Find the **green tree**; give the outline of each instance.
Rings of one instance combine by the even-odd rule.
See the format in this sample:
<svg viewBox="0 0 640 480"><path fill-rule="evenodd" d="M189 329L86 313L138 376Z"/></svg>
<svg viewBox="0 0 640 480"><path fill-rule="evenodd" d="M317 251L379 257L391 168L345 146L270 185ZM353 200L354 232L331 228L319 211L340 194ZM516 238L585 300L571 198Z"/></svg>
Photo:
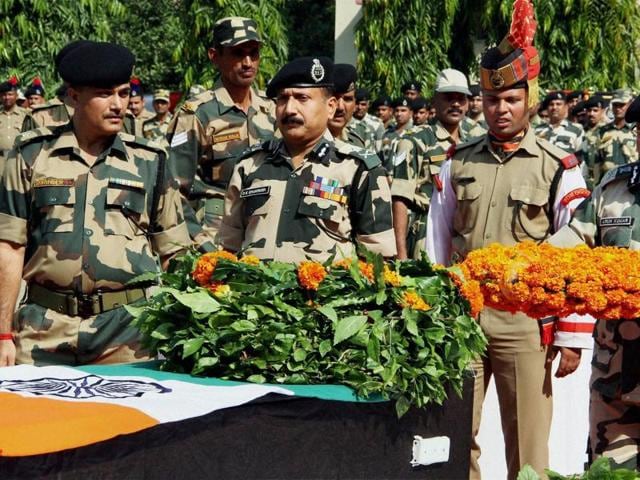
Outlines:
<svg viewBox="0 0 640 480"><path fill-rule="evenodd" d="M316 0L312 2L305 0L285 0L283 14L285 18L288 36L289 52L289 59L305 56L327 56L333 59L334 53L335 0Z"/></svg>
<svg viewBox="0 0 640 480"><path fill-rule="evenodd" d="M183 37L187 30L180 17L180 3L174 0L120 0L126 10L126 17L118 23L114 33L113 40L131 49L136 57L135 74L141 79L146 90L150 92L157 88L167 88L174 90L179 87L182 77L179 67L172 59L175 39Z"/></svg>
<svg viewBox="0 0 640 480"><path fill-rule="evenodd" d="M182 81L184 88L196 84L202 84L209 87L214 83L217 73L208 60L207 49L211 47L213 26L218 19L229 16L241 16L255 19L258 24L259 31L264 43L261 52L261 65L257 80L262 88L266 83L287 60L287 36L281 11L285 0L182 0L181 18L188 27L184 36L178 39L173 54L173 58L182 73Z"/></svg>
<svg viewBox="0 0 640 480"><path fill-rule="evenodd" d="M62 46L71 41L81 38L105 41L111 38L113 29L117 27L118 22L125 16L126 10L119 0L57 0L53 2L46 0L0 0L0 66L0 78L5 79L14 73L23 82L30 82L34 76L40 75L47 90L51 93L58 79L54 65L55 56Z"/></svg>

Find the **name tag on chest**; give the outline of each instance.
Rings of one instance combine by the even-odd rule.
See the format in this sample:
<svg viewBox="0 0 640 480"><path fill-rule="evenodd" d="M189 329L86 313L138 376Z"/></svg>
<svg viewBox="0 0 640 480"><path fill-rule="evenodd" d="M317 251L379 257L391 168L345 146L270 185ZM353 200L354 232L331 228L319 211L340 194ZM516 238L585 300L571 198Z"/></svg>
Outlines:
<svg viewBox="0 0 640 480"><path fill-rule="evenodd" d="M270 192L270 186L262 186L264 187L259 187L243 189L240 193L240 198L245 198L255 196L264 195L268 195Z"/></svg>
<svg viewBox="0 0 640 480"><path fill-rule="evenodd" d="M235 140L239 140L241 139L241 135L239 131L234 131L236 132L232 132L213 136L213 144L223 143Z"/></svg>
<svg viewBox="0 0 640 480"><path fill-rule="evenodd" d="M605 217L600 219L599 224L600 227L615 226L632 226L634 222L634 218L629 216L622 217Z"/></svg>

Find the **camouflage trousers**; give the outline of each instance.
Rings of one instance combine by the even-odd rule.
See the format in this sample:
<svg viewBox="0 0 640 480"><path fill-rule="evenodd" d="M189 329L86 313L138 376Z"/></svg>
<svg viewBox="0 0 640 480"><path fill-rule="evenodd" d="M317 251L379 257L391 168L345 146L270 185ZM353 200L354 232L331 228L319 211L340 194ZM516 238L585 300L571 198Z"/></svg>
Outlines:
<svg viewBox="0 0 640 480"><path fill-rule="evenodd" d="M130 324L132 319L129 313L121 307L86 318L65 315L32 303L26 303L19 308L14 317L14 326L16 349L16 364L53 365L75 365L107 363L125 363L149 360L149 354L140 346L140 335L137 329Z"/></svg>
<svg viewBox="0 0 640 480"><path fill-rule="evenodd" d="M410 211L408 220L409 224L407 235L407 253L410 259L419 259L421 256L421 252L426 250L427 222L428 210L423 211Z"/></svg>

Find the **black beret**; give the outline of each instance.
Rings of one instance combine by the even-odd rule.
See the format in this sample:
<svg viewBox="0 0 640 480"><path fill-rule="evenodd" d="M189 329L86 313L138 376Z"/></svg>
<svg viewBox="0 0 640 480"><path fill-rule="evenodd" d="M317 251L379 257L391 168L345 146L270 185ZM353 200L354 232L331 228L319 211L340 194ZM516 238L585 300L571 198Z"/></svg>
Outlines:
<svg viewBox="0 0 640 480"><path fill-rule="evenodd" d="M355 66L348 64L334 64L334 89L335 93L342 94L354 90L357 79L357 74Z"/></svg>
<svg viewBox="0 0 640 480"><path fill-rule="evenodd" d="M77 40L72 42L71 42L66 45L59 51L54 60L56 69L59 73L59 66L62 59L70 52L75 49L84 45L90 44L93 42L86 40Z"/></svg>
<svg viewBox="0 0 640 480"><path fill-rule="evenodd" d="M356 102L365 101L366 101L370 100L371 96L369 90L364 88L357 88L356 91L355 96Z"/></svg>
<svg viewBox="0 0 640 480"><path fill-rule="evenodd" d="M481 95L481 88L479 84L473 84L469 86L469 89L471 93L470 97L476 97Z"/></svg>
<svg viewBox="0 0 640 480"><path fill-rule="evenodd" d="M579 91L572 91L567 94L566 97L567 100L570 101L577 98L580 99L582 98L582 92L578 90Z"/></svg>
<svg viewBox="0 0 640 480"><path fill-rule="evenodd" d="M68 52L60 61L59 72L62 78L71 85L102 87L108 88L129 82L135 61L135 57L129 49L123 46L106 42L89 42Z"/></svg>
<svg viewBox="0 0 640 480"><path fill-rule="evenodd" d="M132 97L143 97L144 95L144 91L141 82L139 78L134 76L129 80L131 92L130 95Z"/></svg>
<svg viewBox="0 0 640 480"><path fill-rule="evenodd" d="M424 108L426 108L425 109L429 107L429 104L427 100L423 97L418 97L412 101L412 110L418 110Z"/></svg>
<svg viewBox="0 0 640 480"><path fill-rule="evenodd" d="M45 95L45 91L43 86L39 77L35 77L30 86L26 89L25 93L25 97L27 97L27 98L32 95L38 95L43 96Z"/></svg>
<svg viewBox="0 0 640 480"><path fill-rule="evenodd" d="M586 102L584 101L579 101L571 110L571 115L575 116L581 113L586 113L587 108L586 106Z"/></svg>
<svg viewBox="0 0 640 480"><path fill-rule="evenodd" d="M631 103L628 107L625 114L625 121L628 123L634 123L640 121L640 96L637 96Z"/></svg>
<svg viewBox="0 0 640 480"><path fill-rule="evenodd" d="M561 100L566 101L567 99L566 95L561 91L554 91L549 93L548 93L544 100L547 104L547 105L553 100Z"/></svg>
<svg viewBox="0 0 640 480"><path fill-rule="evenodd" d="M327 57L299 57L284 65L276 74L267 86L266 95L271 98L275 98L281 89L294 87L301 88L313 88L317 87L334 88L334 63Z"/></svg>
<svg viewBox="0 0 640 480"><path fill-rule="evenodd" d="M7 92L13 90L18 90L19 86L18 78L14 75L8 80L0 84L0 93L2 93Z"/></svg>
<svg viewBox="0 0 640 480"><path fill-rule="evenodd" d="M386 96L383 96L378 98L373 102L372 106L374 110L381 106L384 106L391 107L393 102L392 101L390 97Z"/></svg>
<svg viewBox="0 0 640 480"><path fill-rule="evenodd" d="M607 104L606 100L600 96L595 95L597 96L593 96L583 103L585 103L585 108L589 109L592 108L596 107L600 108L604 108L608 105Z"/></svg>
<svg viewBox="0 0 640 480"><path fill-rule="evenodd" d="M404 84L401 89L401 92L404 93L409 90L414 90L420 92L421 90L421 86L418 81L413 80Z"/></svg>
<svg viewBox="0 0 640 480"><path fill-rule="evenodd" d="M406 107L412 110L413 110L412 100L406 97L402 97L395 100L394 100L392 104L393 108L402 107Z"/></svg>

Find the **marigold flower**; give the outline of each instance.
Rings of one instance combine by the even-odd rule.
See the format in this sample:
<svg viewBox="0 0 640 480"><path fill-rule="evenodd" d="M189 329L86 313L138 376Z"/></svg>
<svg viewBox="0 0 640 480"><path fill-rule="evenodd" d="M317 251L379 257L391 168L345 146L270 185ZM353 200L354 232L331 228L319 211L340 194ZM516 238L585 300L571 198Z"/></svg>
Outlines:
<svg viewBox="0 0 640 480"><path fill-rule="evenodd" d="M319 263L311 261L305 261L298 264L297 274L300 285L307 290L317 290L321 282L323 281L327 274L326 269Z"/></svg>
<svg viewBox="0 0 640 480"><path fill-rule="evenodd" d="M390 285L394 287L397 287L401 285L401 276L397 272L392 270L386 265L384 267L384 272L383 272L385 284Z"/></svg>
<svg viewBox="0 0 640 480"><path fill-rule="evenodd" d="M246 264L255 266L259 265L260 261L260 259L256 256L252 255L249 255L242 257L239 261Z"/></svg>
<svg viewBox="0 0 640 480"><path fill-rule="evenodd" d="M336 261L332 264L332 268L339 269L350 269L352 263L351 258L344 258L337 261Z"/></svg>
<svg viewBox="0 0 640 480"><path fill-rule="evenodd" d="M360 273L368 280L373 283L374 281L374 268L373 264L370 264L363 261L359 261L358 264Z"/></svg>
<svg viewBox="0 0 640 480"><path fill-rule="evenodd" d="M211 288L212 293L217 297L220 298L228 296L231 294L231 289L229 285L225 284L219 283Z"/></svg>
<svg viewBox="0 0 640 480"><path fill-rule="evenodd" d="M414 310L427 311L431 309L431 306L426 303L418 294L412 291L403 292L402 298L400 306L404 308L409 308Z"/></svg>
<svg viewBox="0 0 640 480"><path fill-rule="evenodd" d="M222 259L230 261L237 261L237 257L233 254L223 250L206 253L199 258L192 274L192 278L201 286L206 286L209 284L211 276L215 269L218 259Z"/></svg>

